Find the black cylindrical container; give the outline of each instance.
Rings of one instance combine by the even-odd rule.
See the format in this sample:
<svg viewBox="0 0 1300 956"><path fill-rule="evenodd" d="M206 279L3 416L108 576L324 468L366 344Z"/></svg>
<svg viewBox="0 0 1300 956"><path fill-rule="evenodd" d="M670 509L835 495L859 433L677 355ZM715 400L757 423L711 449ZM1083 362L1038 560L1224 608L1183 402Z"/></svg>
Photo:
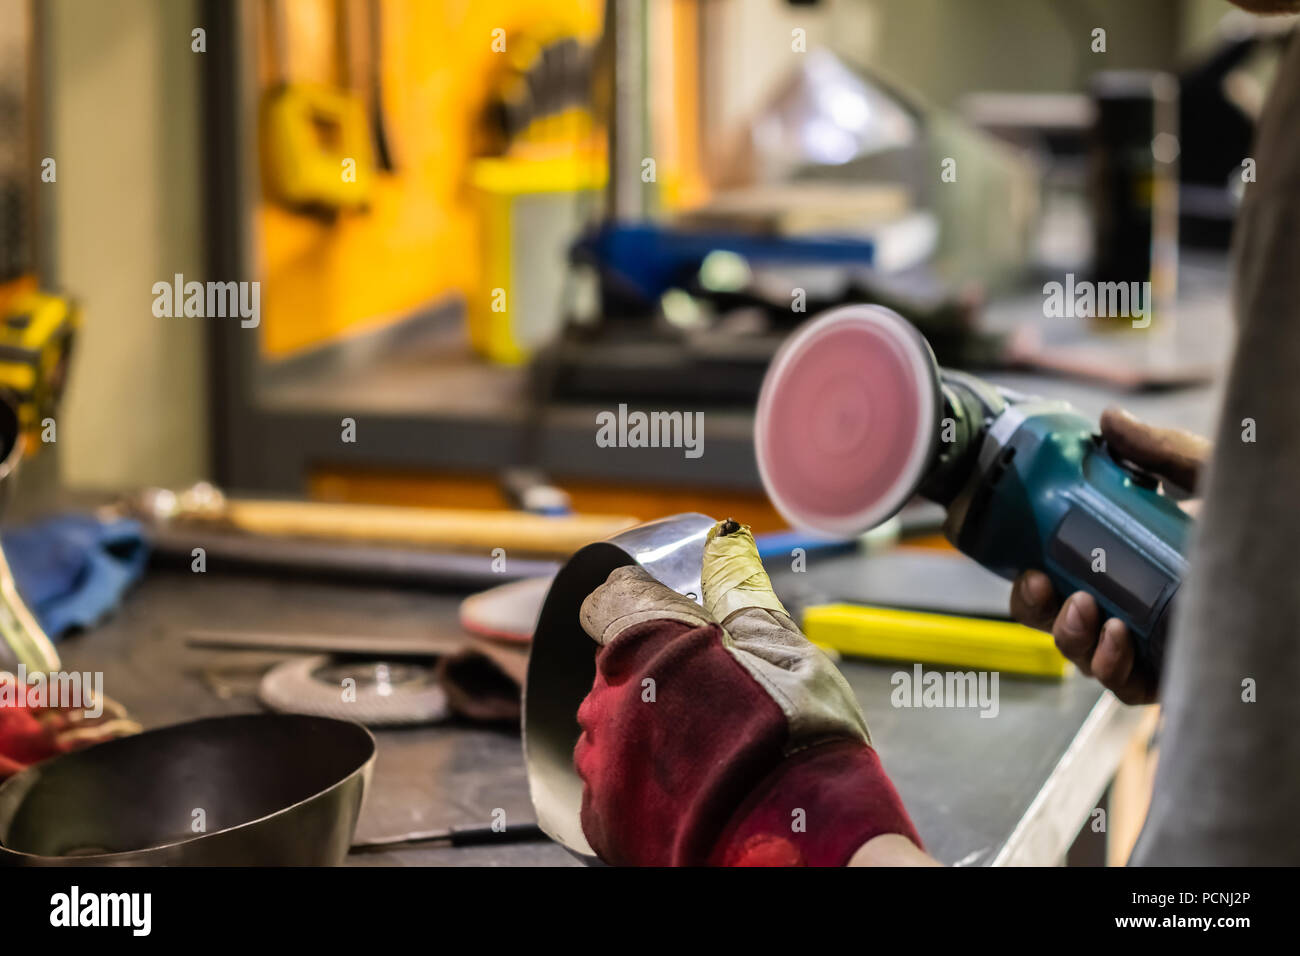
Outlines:
<svg viewBox="0 0 1300 956"><path fill-rule="evenodd" d="M1176 79L1165 73L1137 71L1104 71L1093 76L1092 91L1096 106L1091 146L1091 179L1094 232L1093 281L1098 282L1150 283L1156 300L1172 296L1176 282L1178 196L1178 91Z"/></svg>

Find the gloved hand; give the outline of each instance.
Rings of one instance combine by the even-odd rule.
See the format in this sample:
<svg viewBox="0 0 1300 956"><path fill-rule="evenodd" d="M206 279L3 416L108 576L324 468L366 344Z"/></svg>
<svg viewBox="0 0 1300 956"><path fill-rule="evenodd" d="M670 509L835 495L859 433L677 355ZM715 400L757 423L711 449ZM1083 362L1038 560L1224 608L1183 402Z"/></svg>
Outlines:
<svg viewBox="0 0 1300 956"><path fill-rule="evenodd" d="M1042 571L1032 570L1021 574L1014 583L1011 600L1011 616L1022 624L1052 633L1059 651L1086 676L1092 676L1127 704L1148 704L1158 699L1155 678L1135 665L1134 643L1125 623L1115 618L1103 621L1097 601L1085 591L1066 596L1057 595L1049 578ZM1175 484L1187 492L1193 492L1213 448L1205 438L1181 430L1158 428L1141 422L1119 408L1107 408L1100 421L1102 438L1122 457Z"/></svg>
<svg viewBox="0 0 1300 956"><path fill-rule="evenodd" d="M899 833L918 846L920 841L870 742L867 727L850 687L828 658L805 639L772 591L748 528L720 536L718 525L708 535L702 569L703 606L665 587L637 565L618 569L583 602L580 620L598 645L596 682L577 714L582 730L574 760L585 784L581 821L589 843L605 862L622 865L844 865L870 838Z"/></svg>
<svg viewBox="0 0 1300 956"><path fill-rule="evenodd" d="M0 669L0 781L28 767L50 757L119 736L141 732L141 725L127 718L125 709L115 701L101 695L102 711L98 716L87 716L84 710L75 708L32 705L25 703L16 676Z"/></svg>

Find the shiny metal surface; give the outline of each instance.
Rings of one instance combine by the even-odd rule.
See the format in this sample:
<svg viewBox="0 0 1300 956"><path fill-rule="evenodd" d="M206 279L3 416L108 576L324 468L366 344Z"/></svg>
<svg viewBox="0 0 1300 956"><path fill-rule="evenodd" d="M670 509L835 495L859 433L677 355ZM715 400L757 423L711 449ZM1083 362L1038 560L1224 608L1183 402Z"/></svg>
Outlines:
<svg viewBox="0 0 1300 956"><path fill-rule="evenodd" d="M377 750L373 736L359 724L310 716L256 714L210 718L176 725L95 745L33 766L0 785L0 865L337 865L347 856Z"/></svg>
<svg viewBox="0 0 1300 956"><path fill-rule="evenodd" d="M8 562L0 546L0 670L12 670L20 663L30 672L46 672L60 669L60 659L51 642L19 594ZM21 431L17 413L7 400L0 399L0 513L4 510L17 472L22 450Z"/></svg>
<svg viewBox="0 0 1300 956"><path fill-rule="evenodd" d="M582 784L573 766L573 750L580 734L576 716L580 703L593 686L596 645L581 627L578 615L583 600L617 568L637 563L666 585L698 602L704 541L715 519L689 512L645 524L577 551L558 573L544 603L534 637L524 694L523 743L530 793L539 824L548 835L575 854L593 861L594 855L583 834L580 819Z"/></svg>

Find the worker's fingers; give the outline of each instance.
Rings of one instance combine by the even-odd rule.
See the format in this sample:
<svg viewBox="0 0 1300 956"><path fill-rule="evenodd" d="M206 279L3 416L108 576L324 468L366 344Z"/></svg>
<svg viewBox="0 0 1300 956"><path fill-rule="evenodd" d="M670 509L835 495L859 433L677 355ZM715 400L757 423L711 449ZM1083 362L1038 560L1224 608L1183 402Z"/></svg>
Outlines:
<svg viewBox="0 0 1300 956"><path fill-rule="evenodd" d="M1022 624L1044 631L1051 631L1060 607L1060 601L1047 575L1040 571L1030 570L1020 575L1013 584L1010 606L1011 617Z"/></svg>
<svg viewBox="0 0 1300 956"><path fill-rule="evenodd" d="M1105 621L1091 660L1091 672L1102 685L1115 692L1124 687L1132 673L1135 660L1133 644L1127 626L1117 618Z"/></svg>
<svg viewBox="0 0 1300 956"><path fill-rule="evenodd" d="M789 615L773 591L770 580L761 562L750 528L729 520L715 524L706 538L701 577L703 604L706 611L725 626L731 616L744 609L759 608L778 613L788 619Z"/></svg>
<svg viewBox="0 0 1300 956"><path fill-rule="evenodd" d="M1102 435L1119 456L1141 467L1168 479L1187 491L1195 490L1200 471L1208 460L1212 450L1212 444L1203 437L1178 429L1156 427L1140 421L1123 409L1112 407L1103 412L1100 423Z"/></svg>
<svg viewBox="0 0 1300 956"><path fill-rule="evenodd" d="M1100 612L1095 600L1085 592L1077 592L1068 598L1057 617L1052 630L1057 649L1086 676L1093 676L1092 664L1101 629Z"/></svg>
<svg viewBox="0 0 1300 956"><path fill-rule="evenodd" d="M1135 645L1127 625L1117 619L1110 619L1105 623L1092 660L1092 670L1097 679L1123 702L1127 704L1144 704L1153 702L1156 698L1156 688L1147 671L1138 665Z"/></svg>
<svg viewBox="0 0 1300 956"><path fill-rule="evenodd" d="M850 737L871 743L866 723L854 693L844 677L824 653L808 641L775 596L749 529L730 520L716 524L706 539L702 572L702 590L705 608L727 631L729 648L735 658L780 705L788 716L790 731L788 745L834 737Z"/></svg>
<svg viewBox="0 0 1300 956"><path fill-rule="evenodd" d="M695 601L665 586L637 564L616 569L584 601L580 610L580 620L585 632L600 644L607 644L629 628L641 622L653 620L679 620L697 627L716 622Z"/></svg>

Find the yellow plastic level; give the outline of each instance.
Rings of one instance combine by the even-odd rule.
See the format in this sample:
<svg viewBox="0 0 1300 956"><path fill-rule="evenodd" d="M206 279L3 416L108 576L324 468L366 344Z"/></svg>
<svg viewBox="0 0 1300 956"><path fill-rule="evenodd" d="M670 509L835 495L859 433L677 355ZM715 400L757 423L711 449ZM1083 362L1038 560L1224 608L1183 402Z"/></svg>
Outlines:
<svg viewBox="0 0 1300 956"><path fill-rule="evenodd" d="M1055 647L1052 635L1011 622L841 603L809 606L803 613L803 630L810 641L820 646L829 647L845 655L929 663L982 670L1006 672L1061 679L1070 671L1070 664Z"/></svg>

